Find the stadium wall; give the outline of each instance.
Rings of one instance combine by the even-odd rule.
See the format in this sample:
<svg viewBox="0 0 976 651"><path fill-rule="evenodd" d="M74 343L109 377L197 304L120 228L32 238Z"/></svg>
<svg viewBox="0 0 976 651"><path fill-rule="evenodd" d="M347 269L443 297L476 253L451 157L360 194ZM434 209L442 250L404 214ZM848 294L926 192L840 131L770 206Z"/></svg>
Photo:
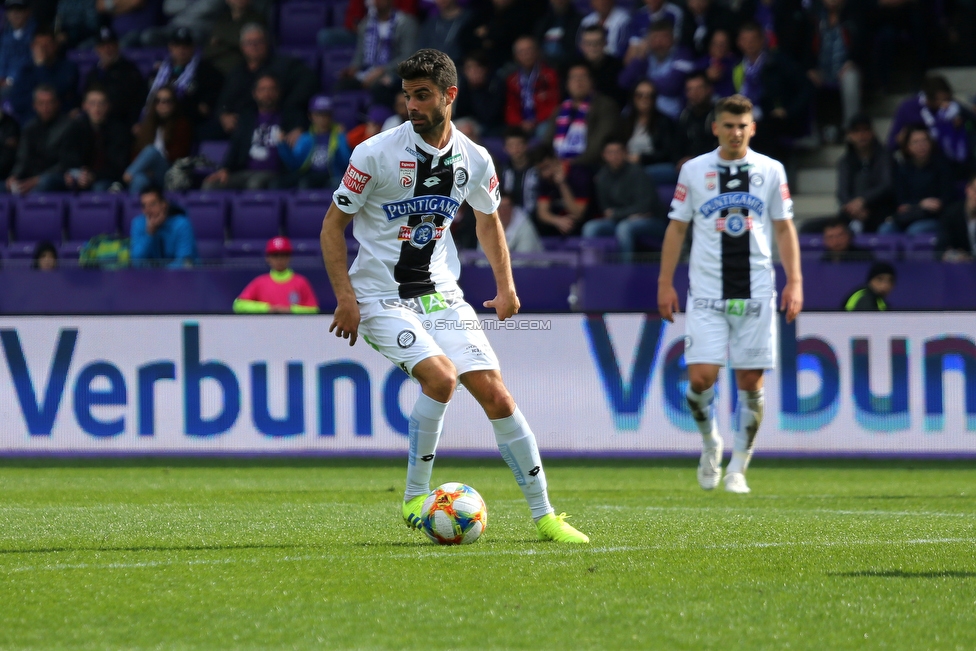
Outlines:
<svg viewBox="0 0 976 651"><path fill-rule="evenodd" d="M0 423L0 455L401 454L407 450L407 418L418 386L361 341L354 348L328 334L329 315L298 318L285 316L131 317L0 317ZM804 314L794 326L781 323L779 370L767 375L766 414L759 447L768 455L900 455L976 456L976 313L931 314ZM654 316L635 314L551 315L520 316L501 324L492 318L487 333L499 356L508 385L535 430L543 452L568 456L696 454L700 443L684 401L683 319L671 325ZM474 455L496 454L491 428L474 400L461 389L448 412L441 452ZM722 372L718 390L719 425L727 434L735 410L731 373Z"/></svg>

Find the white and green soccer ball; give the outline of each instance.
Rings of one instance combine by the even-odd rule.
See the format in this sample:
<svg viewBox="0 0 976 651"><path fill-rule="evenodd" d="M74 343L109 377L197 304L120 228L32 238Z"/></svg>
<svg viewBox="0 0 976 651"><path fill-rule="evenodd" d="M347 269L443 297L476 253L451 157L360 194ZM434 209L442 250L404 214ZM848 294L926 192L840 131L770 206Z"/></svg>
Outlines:
<svg viewBox="0 0 976 651"><path fill-rule="evenodd" d="M444 545L471 544L479 538L487 526L487 510L484 500L474 488L458 482L448 482L433 490L424 502L421 513L421 528L432 541Z"/></svg>

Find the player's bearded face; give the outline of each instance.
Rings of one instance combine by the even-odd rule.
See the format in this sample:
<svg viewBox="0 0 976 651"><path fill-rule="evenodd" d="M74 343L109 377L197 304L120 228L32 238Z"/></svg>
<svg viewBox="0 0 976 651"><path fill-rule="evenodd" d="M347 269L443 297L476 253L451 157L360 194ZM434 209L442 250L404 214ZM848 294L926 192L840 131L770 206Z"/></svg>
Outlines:
<svg viewBox="0 0 976 651"><path fill-rule="evenodd" d="M422 103L430 106L419 106L411 107L408 116L416 133L423 134L437 129L445 122L447 113L447 98L443 93L438 93L432 96L432 101Z"/></svg>

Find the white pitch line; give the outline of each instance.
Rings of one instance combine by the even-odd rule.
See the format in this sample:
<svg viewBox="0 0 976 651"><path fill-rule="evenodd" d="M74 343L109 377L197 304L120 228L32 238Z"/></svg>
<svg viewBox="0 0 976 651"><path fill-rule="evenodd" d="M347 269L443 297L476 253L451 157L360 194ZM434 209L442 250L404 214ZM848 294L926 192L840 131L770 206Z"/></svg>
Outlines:
<svg viewBox="0 0 976 651"><path fill-rule="evenodd" d="M795 509L760 506L743 507L739 506L706 506L702 507L682 506L639 506L617 505L595 505L587 508L617 511L685 511L700 512L719 511L723 512L774 513L820 513L842 515L869 516L918 517L925 517L976 518L976 513L963 513L916 511L859 510L829 509Z"/></svg>
<svg viewBox="0 0 976 651"><path fill-rule="evenodd" d="M795 547L837 547L952 544L961 543L976 544L976 538L923 538L902 540L824 541L780 541L699 545L684 545L670 544L639 546L537 548L506 550L458 550L434 547L419 548L416 552L387 554L381 558L388 559L411 558L421 560L432 557L519 556L552 555L568 551L590 554L598 554L695 549L735 550L744 549ZM222 565L240 563L279 563L333 560L353 556L351 552L346 553L292 556L278 558L212 559L178 560L133 562L60 564L39 566L24 566L0 570L0 574L87 569L105 570L126 569L145 569L170 566Z"/></svg>

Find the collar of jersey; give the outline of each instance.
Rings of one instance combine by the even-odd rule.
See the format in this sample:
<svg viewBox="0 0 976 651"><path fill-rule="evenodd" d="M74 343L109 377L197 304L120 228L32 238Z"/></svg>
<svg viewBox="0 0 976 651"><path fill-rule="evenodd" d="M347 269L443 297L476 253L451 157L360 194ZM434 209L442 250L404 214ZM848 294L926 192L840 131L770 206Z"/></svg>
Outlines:
<svg viewBox="0 0 976 651"><path fill-rule="evenodd" d="M747 163L747 160L752 150L748 148L745 156L739 159L733 160L729 160L723 159L719 153L718 147L715 151L716 160L719 165L731 167L732 166L741 166Z"/></svg>
<svg viewBox="0 0 976 651"><path fill-rule="evenodd" d="M420 135L411 129L413 140L417 147L426 152L433 155L440 156L449 151L454 146L456 133L452 123L451 128L451 134L448 143L444 148L439 150L425 142Z"/></svg>

